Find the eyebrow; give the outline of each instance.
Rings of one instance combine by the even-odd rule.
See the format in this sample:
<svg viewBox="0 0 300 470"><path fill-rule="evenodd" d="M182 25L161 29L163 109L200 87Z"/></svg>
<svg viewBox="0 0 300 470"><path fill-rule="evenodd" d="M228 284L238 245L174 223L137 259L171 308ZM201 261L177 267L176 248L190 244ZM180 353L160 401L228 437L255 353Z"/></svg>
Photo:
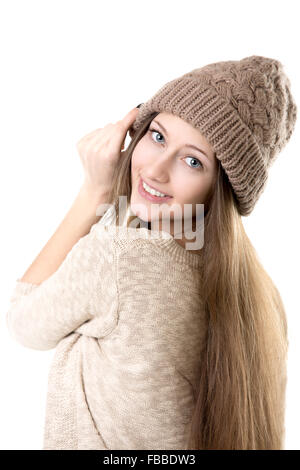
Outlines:
<svg viewBox="0 0 300 470"><path fill-rule="evenodd" d="M198 151L204 154L209 161L210 161L210 159L207 154L204 150L197 147L191 144L186 144L186 147L188 147ZM162 128L162 129L165 133L168 138L168 134L167 131L162 124L155 120L151 121L154 123L155 123Z"/></svg>

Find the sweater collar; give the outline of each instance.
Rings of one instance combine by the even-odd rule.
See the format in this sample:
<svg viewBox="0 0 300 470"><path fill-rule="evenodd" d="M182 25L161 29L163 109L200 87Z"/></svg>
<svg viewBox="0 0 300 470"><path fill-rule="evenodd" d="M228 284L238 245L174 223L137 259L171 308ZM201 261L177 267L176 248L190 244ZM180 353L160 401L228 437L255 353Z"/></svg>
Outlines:
<svg viewBox="0 0 300 470"><path fill-rule="evenodd" d="M124 218L121 222L119 226L115 226L115 221L112 210L108 211L108 218L102 221L103 225L106 225L110 227L114 226L118 229L118 233L123 236L136 239L138 238L149 239L153 244L155 246L164 250L164 252L168 254L171 259L176 262L182 264L187 264L196 269L200 269L202 262L202 255L196 252L196 250L186 249L178 243L174 237L168 232L161 230L160 231L147 229L141 222L142 227L136 228L128 226L132 217L136 218L137 217L132 210L130 204L129 205Z"/></svg>
<svg viewBox="0 0 300 470"><path fill-rule="evenodd" d="M181 246L171 234L165 231L161 231L151 230L144 227L137 228L122 226L116 226L119 236L131 239L146 239L152 242L153 246L164 251L173 261L182 264L187 264L193 268L198 269L201 267L202 262L202 258L201 254L197 254L195 250L188 250Z"/></svg>

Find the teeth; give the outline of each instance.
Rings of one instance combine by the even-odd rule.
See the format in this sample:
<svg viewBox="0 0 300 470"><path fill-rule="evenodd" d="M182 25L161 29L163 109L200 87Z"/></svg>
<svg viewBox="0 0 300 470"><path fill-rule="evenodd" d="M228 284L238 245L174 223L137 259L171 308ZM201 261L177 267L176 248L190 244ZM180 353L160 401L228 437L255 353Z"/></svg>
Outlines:
<svg viewBox="0 0 300 470"><path fill-rule="evenodd" d="M153 195L161 197L165 197L166 195L157 191L156 191L151 188L144 182L143 181L143 186L146 191Z"/></svg>

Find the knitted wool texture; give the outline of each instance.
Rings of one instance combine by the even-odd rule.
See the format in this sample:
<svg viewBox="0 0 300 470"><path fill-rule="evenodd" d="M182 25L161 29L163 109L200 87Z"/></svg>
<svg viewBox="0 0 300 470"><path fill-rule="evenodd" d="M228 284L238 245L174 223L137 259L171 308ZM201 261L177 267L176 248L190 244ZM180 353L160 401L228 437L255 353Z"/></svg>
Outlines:
<svg viewBox="0 0 300 470"><path fill-rule="evenodd" d="M111 209L92 227L90 233L79 239L55 273L38 285L17 280L6 319L8 328L13 338L25 347L39 350L56 349L49 374L45 420L43 450L150 450L184 450L200 380L199 360L207 332L206 317L200 301L201 257L179 245L171 235L162 231L156 239L148 229L127 228L126 223L115 231Z"/></svg>
<svg viewBox="0 0 300 470"><path fill-rule="evenodd" d="M201 131L214 150L228 178L236 197L239 213L245 216L251 213L259 197L265 188L268 174L268 169L290 138L295 126L297 114L297 107L291 93L290 80L284 72L282 63L274 59L254 55L238 61L224 61L210 64L187 73L166 83L151 99L141 105L136 119L132 127L136 132L145 120L154 112L168 112L178 116Z"/></svg>

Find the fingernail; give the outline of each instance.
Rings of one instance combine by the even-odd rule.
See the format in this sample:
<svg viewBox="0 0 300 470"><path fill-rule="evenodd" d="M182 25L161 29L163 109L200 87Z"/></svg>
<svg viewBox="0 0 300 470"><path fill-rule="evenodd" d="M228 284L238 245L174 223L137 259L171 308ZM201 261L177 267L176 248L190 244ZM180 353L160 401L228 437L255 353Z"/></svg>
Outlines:
<svg viewBox="0 0 300 470"><path fill-rule="evenodd" d="M138 105L135 107L138 108L144 103L142 103Z"/></svg>

